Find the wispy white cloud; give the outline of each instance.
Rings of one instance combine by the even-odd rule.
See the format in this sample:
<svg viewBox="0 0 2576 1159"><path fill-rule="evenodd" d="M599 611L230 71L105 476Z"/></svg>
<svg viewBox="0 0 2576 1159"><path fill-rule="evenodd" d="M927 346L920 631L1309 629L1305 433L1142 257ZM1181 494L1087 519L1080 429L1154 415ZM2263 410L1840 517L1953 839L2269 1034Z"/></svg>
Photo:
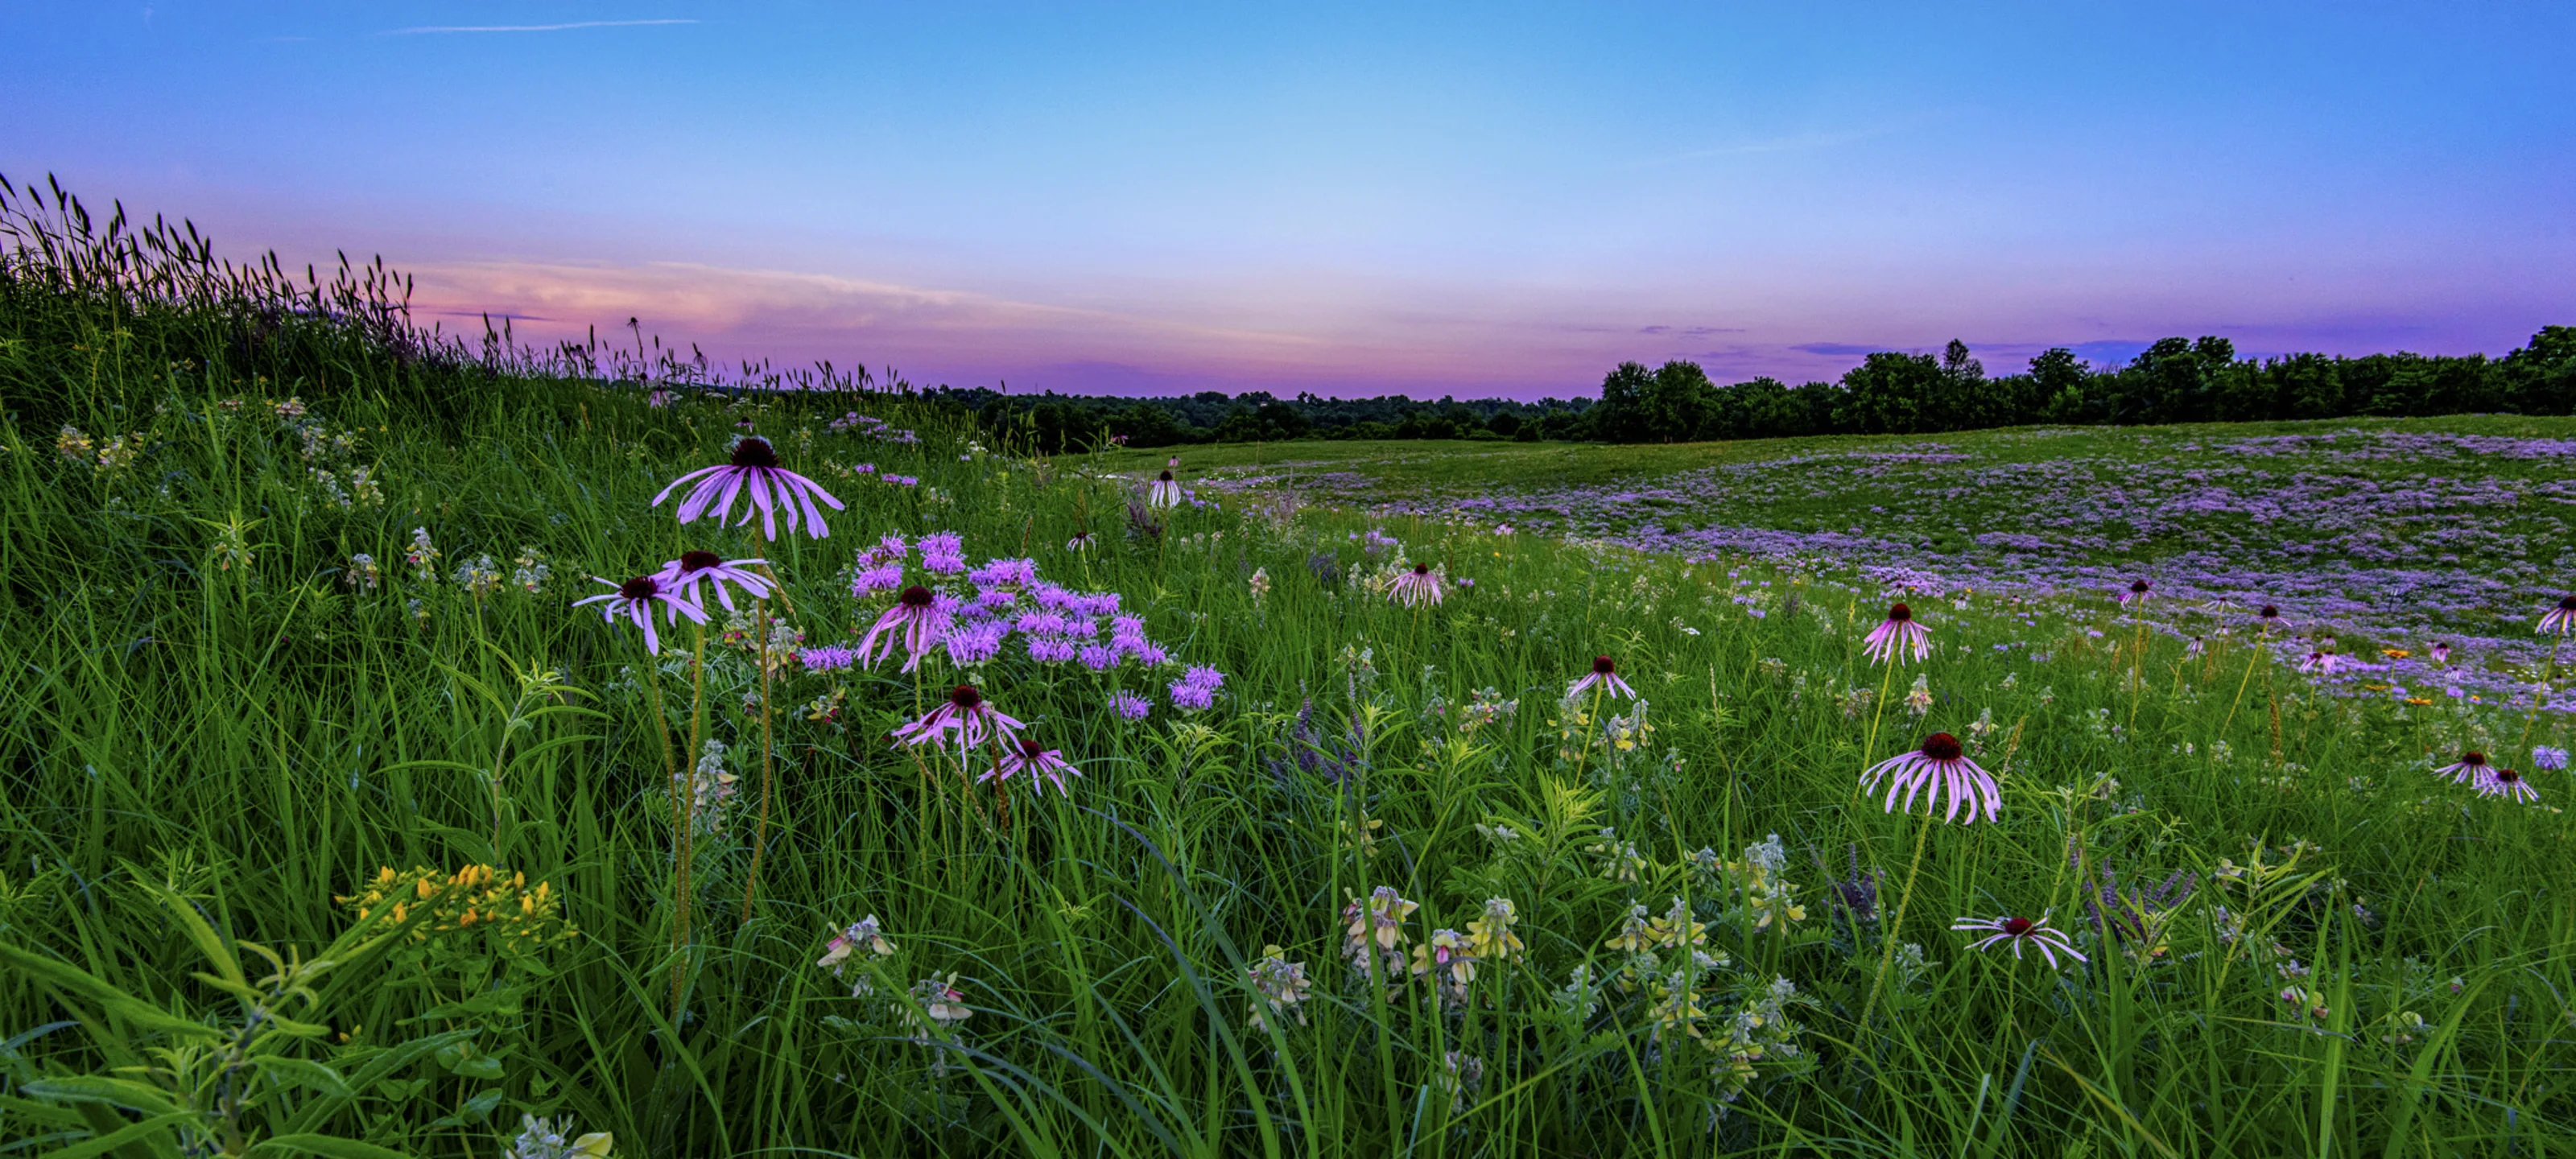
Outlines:
<svg viewBox="0 0 2576 1159"><path fill-rule="evenodd" d="M388 30L380 35L410 35L433 34L543 32L596 28L677 25L698 24L700 20L685 18L590 21L537 25L479 26L426 26Z"/></svg>

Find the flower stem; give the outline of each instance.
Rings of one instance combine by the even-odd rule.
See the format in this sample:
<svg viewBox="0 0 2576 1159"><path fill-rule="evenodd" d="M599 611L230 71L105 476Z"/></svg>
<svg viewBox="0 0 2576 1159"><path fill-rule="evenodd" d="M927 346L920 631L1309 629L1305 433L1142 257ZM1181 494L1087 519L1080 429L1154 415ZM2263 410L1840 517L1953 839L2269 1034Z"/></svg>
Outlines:
<svg viewBox="0 0 2576 1159"><path fill-rule="evenodd" d="M747 923L750 917L768 837L774 776L771 688L771 639L765 601L756 601L757 656L761 677L762 749L762 776L760 809L756 840L745 888L739 923Z"/></svg>

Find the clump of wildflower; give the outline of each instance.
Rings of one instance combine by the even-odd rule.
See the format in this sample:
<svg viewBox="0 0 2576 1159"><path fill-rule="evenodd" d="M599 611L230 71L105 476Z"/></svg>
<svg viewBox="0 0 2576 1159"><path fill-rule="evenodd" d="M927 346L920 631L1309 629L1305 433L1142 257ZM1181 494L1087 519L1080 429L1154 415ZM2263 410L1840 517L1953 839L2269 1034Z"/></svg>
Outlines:
<svg viewBox="0 0 2576 1159"><path fill-rule="evenodd" d="M513 560L514 568L511 578L512 584L527 594L540 594L550 575L550 566L534 546L523 546L522 550Z"/></svg>
<svg viewBox="0 0 2576 1159"><path fill-rule="evenodd" d="M1785 931L1788 925L1806 919L1806 911L1795 899L1796 888L1785 876L1786 854L1779 836L1775 832L1764 842L1746 847L1743 861L1728 863L1727 868L1735 877L1748 913L1753 917L1753 931L1768 929L1776 922Z"/></svg>
<svg viewBox="0 0 2576 1159"><path fill-rule="evenodd" d="M1121 718L1128 720L1141 720L1151 713L1152 702L1144 697L1121 689L1111 695L1111 705L1113 712Z"/></svg>
<svg viewBox="0 0 2576 1159"><path fill-rule="evenodd" d="M1600 841L1586 847L1586 851L1594 855L1602 863L1597 876L1617 881L1635 882L1647 863L1632 842L1621 840L1613 827L1604 827L1599 832Z"/></svg>
<svg viewBox="0 0 2576 1159"><path fill-rule="evenodd" d="M371 556L365 553L357 553L350 556L342 576L342 582L347 586L370 592L377 590L381 577L380 569Z"/></svg>
<svg viewBox="0 0 2576 1159"><path fill-rule="evenodd" d="M897 948L884 934L878 916L870 914L836 934L827 944L825 954L816 963L817 967L831 970L836 979L841 977L848 962L855 952L863 948L876 957L890 957L897 953ZM852 997L862 997L874 989L863 972L853 991Z"/></svg>
<svg viewBox="0 0 2576 1159"><path fill-rule="evenodd" d="M356 918L374 914L394 924L413 923L408 939L415 943L480 933L493 951L516 956L574 937L576 931L561 918L561 899L545 881L530 886L523 871L509 874L488 865L474 864L449 872L419 866L403 872L384 866L354 894L333 899Z"/></svg>
<svg viewBox="0 0 2576 1159"><path fill-rule="evenodd" d="M58 433L56 445L58 453L64 460L85 465L91 462L94 451L94 442L90 437L75 427L65 424Z"/></svg>
<svg viewBox="0 0 2576 1159"><path fill-rule="evenodd" d="M2533 747L2531 758L2532 767L2545 771L2560 771L2568 768L2569 754L2565 748L2542 745Z"/></svg>
<svg viewBox="0 0 2576 1159"><path fill-rule="evenodd" d="M1452 929L1436 929L1426 942L1414 948L1411 965L1413 976L1431 979L1444 1004L1454 1005L1464 1004L1467 986L1474 980L1477 958L1467 937Z"/></svg>
<svg viewBox="0 0 2576 1159"><path fill-rule="evenodd" d="M1450 1095L1450 1115L1455 1116L1465 1113L1468 1098L1480 1087L1485 1067L1482 1059L1462 1051L1444 1052L1443 1069L1434 1082L1441 1092Z"/></svg>
<svg viewBox="0 0 2576 1159"><path fill-rule="evenodd" d="M441 555L439 549L435 547L425 527L417 527L413 530L411 543L405 554L406 565L412 570L415 580L424 583L435 582L436 564Z"/></svg>
<svg viewBox="0 0 2576 1159"><path fill-rule="evenodd" d="M1405 921L1418 908L1418 903L1400 897L1392 886L1377 886L1367 898L1350 898L1343 915L1346 925L1343 955L1362 976L1370 973L1373 959L1377 964L1377 973L1383 977L1394 977L1405 971L1407 963L1403 947L1409 940L1404 928Z"/></svg>
<svg viewBox="0 0 2576 1159"><path fill-rule="evenodd" d="M607 1159L614 1145L613 1135L606 1132L592 1132L567 1140L562 1130L557 1129L552 1120L523 1114L521 1129L502 1159Z"/></svg>
<svg viewBox="0 0 2576 1159"><path fill-rule="evenodd" d="M1647 719L1648 702L1640 697L1627 715L1610 717L1603 725L1603 739L1613 751L1620 753L1632 752L1646 743L1657 727Z"/></svg>
<svg viewBox="0 0 2576 1159"><path fill-rule="evenodd" d="M1508 719L1516 714L1518 706L1517 698L1505 699L1497 688L1488 686L1474 691L1468 703L1460 709L1459 732L1471 733L1482 727L1492 725Z"/></svg>
<svg viewBox="0 0 2576 1159"><path fill-rule="evenodd" d="M1254 992L1250 1005L1248 1024L1253 1031L1263 1031L1272 1024L1267 1020L1293 1013L1300 1026L1308 1021L1301 1007L1313 985L1307 976L1305 962L1288 962L1280 946L1273 944L1264 947L1262 954L1247 970L1247 978Z"/></svg>
<svg viewBox="0 0 2576 1159"><path fill-rule="evenodd" d="M736 774L726 771L725 758L727 747L721 740L709 739L704 742L701 755L692 769L674 776L674 790L688 797L690 826L693 837L708 837L721 833L725 826L728 809L736 793Z"/></svg>
<svg viewBox="0 0 2576 1159"><path fill-rule="evenodd" d="M214 540L209 549L210 558L220 570L229 571L238 566L246 571L254 561L252 549L247 539L249 524L236 515L213 525L215 529Z"/></svg>
<svg viewBox="0 0 2576 1159"><path fill-rule="evenodd" d="M1512 930L1517 920L1516 908L1510 898L1494 897L1485 901L1481 916L1468 922L1468 945L1471 953L1480 961L1506 962L1524 954L1527 947Z"/></svg>
<svg viewBox="0 0 2576 1159"><path fill-rule="evenodd" d="M934 973L917 982L910 992L910 1002L903 1014L908 1027L919 1033L933 1029L945 1030L970 1018L973 1011L964 1004L964 994L955 986L959 974L952 972L943 977Z"/></svg>
<svg viewBox="0 0 2576 1159"><path fill-rule="evenodd" d="M1256 606L1260 605L1270 591L1272 585L1265 568L1256 568L1246 582Z"/></svg>
<svg viewBox="0 0 2576 1159"><path fill-rule="evenodd" d="M1169 689L1173 707L1186 712L1203 711L1213 707L1214 698L1224 682L1224 674L1215 668L1203 666L1190 666L1182 678L1171 683Z"/></svg>
<svg viewBox="0 0 2576 1159"><path fill-rule="evenodd" d="M452 576L452 580L470 594L479 599L497 591L502 584L502 577L489 554L484 554L460 564Z"/></svg>
<svg viewBox="0 0 2576 1159"><path fill-rule="evenodd" d="M1928 674L1919 673L1915 678L1903 702L1912 715L1919 718L1928 713L1933 703L1933 696L1928 686Z"/></svg>

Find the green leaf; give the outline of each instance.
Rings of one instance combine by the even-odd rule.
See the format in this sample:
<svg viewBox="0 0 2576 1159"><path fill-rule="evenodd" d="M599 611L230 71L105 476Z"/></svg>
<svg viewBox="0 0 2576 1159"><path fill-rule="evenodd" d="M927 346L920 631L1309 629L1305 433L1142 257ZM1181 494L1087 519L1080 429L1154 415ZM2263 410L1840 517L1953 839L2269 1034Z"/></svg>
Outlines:
<svg viewBox="0 0 2576 1159"><path fill-rule="evenodd" d="M504 1092L501 1088L493 1087L468 1100L456 1114L443 1117L430 1124L431 1129L464 1126L483 1122L502 1099Z"/></svg>
<svg viewBox="0 0 2576 1159"><path fill-rule="evenodd" d="M280 1056L259 1056L252 1059L253 1065L263 1072L335 1099L353 1099L357 1094L336 1070L320 1061Z"/></svg>
<svg viewBox="0 0 2576 1159"><path fill-rule="evenodd" d="M192 1112L181 1111L155 1116L94 1137L84 1142L43 1153L43 1159L78 1159L115 1153L132 1153L131 1148L161 1141L158 1137L196 1118ZM165 1146L145 1150L143 1154L175 1154L175 1148Z"/></svg>
<svg viewBox="0 0 2576 1159"><path fill-rule="evenodd" d="M202 1023L167 1012L101 980L78 967L5 942L0 942L0 964L99 1003L110 1013L125 1019L140 1029L207 1039L220 1037L219 1031Z"/></svg>
<svg viewBox="0 0 2576 1159"><path fill-rule="evenodd" d="M307 1133L276 1136L254 1145L249 1153L253 1155L276 1152L319 1155L332 1159L408 1159L405 1153L364 1142L341 1137Z"/></svg>
<svg viewBox="0 0 2576 1159"><path fill-rule="evenodd" d="M99 1076L60 1076L27 1083L20 1088L21 1093L31 1097L59 1101L97 1102L146 1113L163 1114L186 1109L169 1092L147 1083Z"/></svg>
<svg viewBox="0 0 2576 1159"><path fill-rule="evenodd" d="M156 886L150 887L164 906L175 916L197 946L230 985L225 987L228 991L247 985L247 979L238 959L221 935L216 932L192 902L172 891Z"/></svg>

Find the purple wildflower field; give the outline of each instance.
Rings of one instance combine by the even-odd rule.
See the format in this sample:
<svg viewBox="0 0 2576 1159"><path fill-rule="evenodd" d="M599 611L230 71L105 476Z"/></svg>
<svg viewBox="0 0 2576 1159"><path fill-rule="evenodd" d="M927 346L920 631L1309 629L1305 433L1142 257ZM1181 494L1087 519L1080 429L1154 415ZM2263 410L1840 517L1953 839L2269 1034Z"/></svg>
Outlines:
<svg viewBox="0 0 2576 1159"><path fill-rule="evenodd" d="M1212 470L1202 485L1213 491L1291 488L1312 501L1365 506L1391 517L1439 518L1591 539L1714 562L1743 557L1796 560L1850 570L1893 590L1983 590L2098 597L2106 616L2132 580L2150 579L2157 597L2142 613L2157 629L2186 637L2235 630L2262 604L2277 605L2287 626L2278 646L2293 660L2328 640L2347 662L2333 679L2375 695L2510 698L2550 657L2533 621L2576 583L2576 437L2459 433L2407 425L2313 424L2303 433L2253 433L2285 427L2043 428L1906 439L1843 439L1707 445L1736 452L1713 464L1575 478L1533 455L1526 470L1495 469L1514 460L1491 454L1472 471L1428 472L1415 454L1385 461L1293 462ZM2435 642L2452 648L2447 664L2427 659ZM1583 454L1621 457L1629 448L1599 448Z"/></svg>

